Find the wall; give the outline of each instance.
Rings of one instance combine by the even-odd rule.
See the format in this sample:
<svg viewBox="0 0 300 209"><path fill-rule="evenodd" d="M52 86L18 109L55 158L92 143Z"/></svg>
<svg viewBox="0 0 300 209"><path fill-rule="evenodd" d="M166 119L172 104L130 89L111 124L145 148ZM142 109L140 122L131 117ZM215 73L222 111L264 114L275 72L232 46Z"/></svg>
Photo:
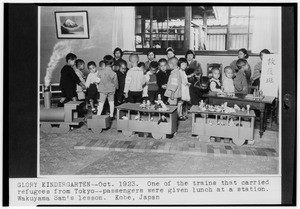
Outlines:
<svg viewBox="0 0 300 209"><path fill-rule="evenodd" d="M61 42L73 45L75 54L86 62L93 60L97 63L107 54L112 54L113 47L112 44L112 31L114 7L105 7L100 7L41 7L40 32L40 82L43 83L49 61L53 52L53 48L56 44ZM84 10L88 12L90 39L57 39L54 12L57 11L81 11ZM203 73L206 74L207 63L222 63L224 67L230 64L233 60L237 59L237 56L200 56L200 55L195 58L202 64ZM52 83L56 83L59 82L61 69L66 62L63 56L59 61L53 73ZM249 57L248 61L252 69L259 60L258 56L253 57ZM140 61L146 61L147 59L146 55L140 55ZM161 55L157 56L157 60L167 56ZM128 60L128 55L124 55L123 59ZM181 57L184 55L177 55L177 57Z"/></svg>
<svg viewBox="0 0 300 209"><path fill-rule="evenodd" d="M100 59L102 59L104 55L112 53L112 28L113 20L111 17L114 13L114 7L106 7L101 7L41 7L40 32L40 82L43 83L46 72L47 66L50 60L53 51L53 47L60 42L66 42L66 44L71 44L75 48L73 52L78 56L76 57L83 59L86 63L92 60L98 63ZM83 11L83 10L88 12L89 29L90 33L90 39L57 39L55 20L54 12L57 11ZM60 76L60 70L65 63L64 56L59 62L53 74L52 83L59 82Z"/></svg>

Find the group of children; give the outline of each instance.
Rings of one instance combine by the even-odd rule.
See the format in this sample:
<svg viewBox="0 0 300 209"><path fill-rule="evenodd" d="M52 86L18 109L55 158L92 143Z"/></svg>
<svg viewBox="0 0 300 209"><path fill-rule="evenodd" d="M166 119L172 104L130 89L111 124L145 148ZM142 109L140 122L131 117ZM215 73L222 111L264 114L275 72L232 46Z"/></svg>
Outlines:
<svg viewBox="0 0 300 209"><path fill-rule="evenodd" d="M129 57L129 63L122 59L123 53L119 47L114 50L114 57L110 55L106 55L99 63L99 69L94 61L87 62L87 66L89 73L86 78L83 72L85 68L85 63L82 59L77 59L76 55L69 53L66 57L66 64L61 71L61 76L60 85L62 92L62 97L58 105L61 106L68 100L84 100L87 98L94 114L101 115L106 100L108 100L110 117L113 119L115 105L119 105L125 102L134 103L140 103L144 100L149 101L152 103L157 100L159 95L163 102L170 105L177 105L178 109L179 120L185 120L187 117L187 108L184 104L198 105L203 92L196 84L202 81L202 69L200 63L195 60L195 54L192 50L188 50L184 58L177 58L173 49L169 47L166 51L168 59L162 58L156 61L154 50L150 49L147 54L148 61L144 63L139 61L139 56L132 52ZM248 85L250 84L251 70L249 65L246 60L248 55L244 48L239 51L239 58L233 65L224 68L225 75L223 79L220 79L221 73L219 68L213 68L209 86L211 92L243 93L248 94ZM98 108L96 109L94 104L98 100ZM240 53L244 56L240 58Z"/></svg>
<svg viewBox="0 0 300 209"><path fill-rule="evenodd" d="M247 61L248 56L249 57L248 53L246 49L243 48L238 51L238 60L234 60L230 65L224 68L224 72L225 76L220 80L221 73L219 68L212 68L212 76L210 84L210 90L213 92L222 93L224 92L230 94L246 94L250 93L248 87L253 86L258 89L260 83L261 65L261 61L255 66L253 75L252 75L250 66ZM269 50L263 49L260 53L260 57L262 61L263 54L270 54Z"/></svg>

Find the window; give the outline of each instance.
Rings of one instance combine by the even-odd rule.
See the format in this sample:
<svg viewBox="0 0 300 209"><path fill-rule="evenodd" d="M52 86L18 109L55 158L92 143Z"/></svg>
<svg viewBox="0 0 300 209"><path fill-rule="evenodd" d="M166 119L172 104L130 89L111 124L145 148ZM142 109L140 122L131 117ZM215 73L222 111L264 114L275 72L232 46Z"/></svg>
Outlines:
<svg viewBox="0 0 300 209"><path fill-rule="evenodd" d="M172 47L177 51L181 51L187 49L192 49L198 51L218 51L237 50L240 48L244 48L251 49L252 27L251 7L228 7L196 6L189 7L177 6L162 6L144 7L136 6L135 45L137 51L149 48L158 48L165 49L168 47Z"/></svg>
<svg viewBox="0 0 300 209"><path fill-rule="evenodd" d="M206 50L222 51L227 50L237 50L241 48L245 48L251 51L251 41L253 28L252 24L251 7L214 7L216 14L216 19L209 19L207 22L207 27L206 40L205 42L206 46Z"/></svg>
<svg viewBox="0 0 300 209"><path fill-rule="evenodd" d="M136 7L136 44L136 48L161 48L165 49L170 46L175 49L179 49L184 47L184 39L185 11L185 7L165 6L154 6L152 7Z"/></svg>

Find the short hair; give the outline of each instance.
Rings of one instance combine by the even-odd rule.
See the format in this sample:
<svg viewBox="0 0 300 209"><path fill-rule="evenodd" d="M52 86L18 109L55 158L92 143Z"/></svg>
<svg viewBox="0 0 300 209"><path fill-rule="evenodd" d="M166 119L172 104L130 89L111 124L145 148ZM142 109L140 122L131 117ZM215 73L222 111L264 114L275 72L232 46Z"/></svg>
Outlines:
<svg viewBox="0 0 300 209"><path fill-rule="evenodd" d="M137 66L140 67L145 67L145 63L143 62L139 62Z"/></svg>
<svg viewBox="0 0 300 209"><path fill-rule="evenodd" d="M192 50L187 50L186 55L185 53L185 57L186 59L188 54L193 54L193 58L195 58L195 52Z"/></svg>
<svg viewBox="0 0 300 209"><path fill-rule="evenodd" d="M177 66L178 64L178 58L177 57L173 57L171 58L167 61L172 62L173 62L173 64Z"/></svg>
<svg viewBox="0 0 300 209"><path fill-rule="evenodd" d="M77 59L75 62L76 67L78 68L79 65L85 64L85 62L81 59Z"/></svg>
<svg viewBox="0 0 300 209"><path fill-rule="evenodd" d="M244 67L247 63L247 60L243 59L238 59L236 63L237 68L240 69L241 69L243 65Z"/></svg>
<svg viewBox="0 0 300 209"><path fill-rule="evenodd" d="M264 49L260 52L259 56L260 55L261 58L262 54L271 54L269 50L268 49Z"/></svg>
<svg viewBox="0 0 300 209"><path fill-rule="evenodd" d="M127 62L124 60L122 60L118 62L120 66L123 65L125 65L127 68Z"/></svg>
<svg viewBox="0 0 300 209"><path fill-rule="evenodd" d="M112 66L114 62L114 60L112 56L110 55L105 55L103 59L104 62L106 66L109 65L107 66Z"/></svg>
<svg viewBox="0 0 300 209"><path fill-rule="evenodd" d="M122 58L123 54L123 50L122 52L121 48L118 47L114 49L113 54L115 55L116 52L119 51L121 55Z"/></svg>
<svg viewBox="0 0 300 209"><path fill-rule="evenodd" d="M245 58L246 60L249 56L249 55L247 51L245 48L242 48L237 51L240 52L240 51L244 53L245 54Z"/></svg>
<svg viewBox="0 0 300 209"><path fill-rule="evenodd" d="M195 73L195 69L191 68L187 68L185 72L187 74L185 75L190 75L194 73Z"/></svg>
<svg viewBox="0 0 300 209"><path fill-rule="evenodd" d="M150 53L153 53L155 58L155 55L156 57L154 49L150 49L147 51L147 55L148 57Z"/></svg>
<svg viewBox="0 0 300 209"><path fill-rule="evenodd" d="M96 67L96 63L94 61L90 61L90 63L89 61L87 65L89 69L89 65L90 66L92 65Z"/></svg>
<svg viewBox="0 0 300 209"><path fill-rule="evenodd" d="M231 70L233 73L233 69L229 66L226 66L224 69L225 74L227 72L225 71Z"/></svg>
<svg viewBox="0 0 300 209"><path fill-rule="evenodd" d="M214 71L219 71L220 73L220 69L217 67L213 67L211 70L212 74Z"/></svg>
<svg viewBox="0 0 300 209"><path fill-rule="evenodd" d="M99 67L101 67L102 64L106 65L105 64L103 60L102 59L99 63Z"/></svg>
<svg viewBox="0 0 300 209"><path fill-rule="evenodd" d="M130 61L132 57L136 57L137 59L137 63L139 60L139 56L137 54L133 53L132 52L129 56L129 61Z"/></svg>
<svg viewBox="0 0 300 209"><path fill-rule="evenodd" d="M184 63L188 64L187 59L185 58L180 58L178 61L178 66L180 67L182 63Z"/></svg>
<svg viewBox="0 0 300 209"><path fill-rule="evenodd" d="M158 62L156 61L152 61L149 66L149 68L153 68L157 69L158 67Z"/></svg>
<svg viewBox="0 0 300 209"><path fill-rule="evenodd" d="M68 53L66 56L66 62L68 62L68 60L76 60L77 58L77 56L76 55L72 53Z"/></svg>
<svg viewBox="0 0 300 209"><path fill-rule="evenodd" d="M160 58L158 62L159 64L163 62L167 63L167 60L165 58L161 58L161 60Z"/></svg>

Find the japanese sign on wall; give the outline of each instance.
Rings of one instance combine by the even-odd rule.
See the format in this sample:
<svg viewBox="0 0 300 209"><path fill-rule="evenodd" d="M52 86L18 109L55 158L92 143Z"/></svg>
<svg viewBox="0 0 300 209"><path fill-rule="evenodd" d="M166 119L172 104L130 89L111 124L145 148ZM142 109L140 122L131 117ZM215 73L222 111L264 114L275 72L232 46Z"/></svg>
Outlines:
<svg viewBox="0 0 300 209"><path fill-rule="evenodd" d="M260 90L262 90L264 95L267 96L271 96L278 97L279 84L280 78L279 80L280 72L280 57L276 54L263 54L262 67L261 77L260 82Z"/></svg>

